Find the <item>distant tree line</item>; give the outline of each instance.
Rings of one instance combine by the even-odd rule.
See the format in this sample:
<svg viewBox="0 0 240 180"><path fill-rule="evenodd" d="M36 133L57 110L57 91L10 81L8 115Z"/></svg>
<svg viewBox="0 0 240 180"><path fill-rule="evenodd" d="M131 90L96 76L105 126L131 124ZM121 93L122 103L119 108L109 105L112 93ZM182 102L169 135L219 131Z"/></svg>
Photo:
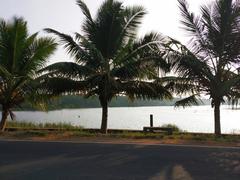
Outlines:
<svg viewBox="0 0 240 180"><path fill-rule="evenodd" d="M101 106L97 97L94 97L86 99L85 97L81 96L65 95L67 96L62 96L56 100L55 100L48 104L48 110L53 110L77 108L100 108ZM119 97L114 98L109 105L109 107L132 107L153 106L174 106L176 102L180 100L180 98L175 98L171 100L144 100L138 99L134 101L129 100L127 97L123 97L119 96ZM13 109L16 110L21 111L26 110L37 110L39 109L33 107L30 103L24 103L18 108ZM202 99L202 105L210 105L210 101L207 99Z"/></svg>

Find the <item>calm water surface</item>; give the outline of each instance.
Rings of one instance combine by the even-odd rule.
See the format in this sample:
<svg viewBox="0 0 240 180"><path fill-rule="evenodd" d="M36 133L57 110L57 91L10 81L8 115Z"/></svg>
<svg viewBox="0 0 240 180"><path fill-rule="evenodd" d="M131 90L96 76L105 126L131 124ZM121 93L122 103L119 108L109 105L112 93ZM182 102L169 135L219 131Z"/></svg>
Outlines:
<svg viewBox="0 0 240 180"><path fill-rule="evenodd" d="M117 129L126 129L141 130L145 126L149 126L149 115L152 114L154 115L154 126L160 126L164 124L174 124L178 126L183 130L190 132L214 132L213 109L209 106L198 106L182 109L184 108L165 107L167 106L155 107L137 107L109 108L109 117L108 128ZM53 123L61 122L70 123L74 125L80 125L86 128L99 128L101 123L101 108L92 108L88 109L68 109L53 111L47 112L49 113L34 111L36 112L25 111L21 111L15 112L16 116L16 120L20 121L24 121L38 123L44 123L48 122ZM228 106L222 106L221 111L221 115L222 133L236 133L240 134L240 110L233 110Z"/></svg>

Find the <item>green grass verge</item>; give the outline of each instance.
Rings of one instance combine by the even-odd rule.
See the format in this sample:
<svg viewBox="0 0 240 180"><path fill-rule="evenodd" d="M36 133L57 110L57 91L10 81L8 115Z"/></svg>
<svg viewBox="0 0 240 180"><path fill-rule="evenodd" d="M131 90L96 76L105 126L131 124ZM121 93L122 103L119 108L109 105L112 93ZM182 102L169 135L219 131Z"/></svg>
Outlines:
<svg viewBox="0 0 240 180"><path fill-rule="evenodd" d="M46 137L55 136L60 138L73 138L88 137L103 138L101 137L107 138L111 138L116 139L120 138L129 139L150 139L167 141L168 140L184 141L209 142L230 143L240 143L240 136L234 135L228 135L216 136L212 134L207 134L185 133L174 133L173 135L169 135L162 133L154 133L134 132L124 131L120 133L114 133L102 134L98 132L90 132L86 130L81 129L72 131L71 130L65 131L54 131L34 130L16 131L10 132L0 133L0 135L4 136L8 136L8 133L12 136L16 138Z"/></svg>
<svg viewBox="0 0 240 180"><path fill-rule="evenodd" d="M32 137L43 137L52 135L61 137L64 133L68 133L70 138L73 137L101 137L118 138L141 139L146 139L169 140L173 140L198 141L205 142L209 141L213 142L232 143L240 143L240 135L229 135L215 136L214 134L192 133L184 132L176 126L169 124L161 126L163 127L170 127L174 129L174 133L172 135L168 135L165 133L149 133L129 131L121 131L123 132L114 131L106 135L99 132L99 130L88 130L84 129L80 126L74 126L70 124L64 123L55 123L37 124L26 122L9 121L6 127L10 127L23 128L28 130L23 130L15 131L11 132L12 136L21 138ZM42 128L54 128L62 130L60 131L51 131L41 130ZM5 133L0 133L0 135L5 135ZM40 130L30 130L33 129L40 129Z"/></svg>

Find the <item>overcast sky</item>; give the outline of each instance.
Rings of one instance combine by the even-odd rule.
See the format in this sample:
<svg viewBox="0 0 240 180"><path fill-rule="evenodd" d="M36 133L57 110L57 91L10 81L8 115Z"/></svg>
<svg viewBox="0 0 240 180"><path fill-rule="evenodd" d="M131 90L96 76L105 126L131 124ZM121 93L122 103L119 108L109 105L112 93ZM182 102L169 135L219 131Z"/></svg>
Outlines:
<svg viewBox="0 0 240 180"><path fill-rule="evenodd" d="M29 29L31 33L35 32L40 31L44 28L53 28L61 32L70 34L77 31L79 32L81 28L81 24L83 17L79 8L76 4L76 0L1 0L0 13L0 17L5 19L9 19L14 16L22 16L27 20ZM139 32L139 37L149 31L156 31L162 33L171 37L179 40L184 43L186 43L187 39L186 35L181 29L180 19L180 15L177 0L122 0L124 3L124 5L143 5L147 9L148 13L145 18ZM190 6L190 10L196 13L200 12L199 11L199 6L205 4L211 3L214 0L188 0ZM69 60L70 58L66 56L64 50L60 48L51 59L50 63ZM96 11L99 6L104 0L84 0L91 12L94 17Z"/></svg>

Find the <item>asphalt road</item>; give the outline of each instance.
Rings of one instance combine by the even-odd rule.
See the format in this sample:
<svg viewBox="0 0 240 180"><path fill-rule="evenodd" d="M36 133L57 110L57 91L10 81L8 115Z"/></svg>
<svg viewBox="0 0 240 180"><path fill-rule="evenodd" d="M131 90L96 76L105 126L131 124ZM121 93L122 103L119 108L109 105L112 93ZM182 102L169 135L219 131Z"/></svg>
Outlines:
<svg viewBox="0 0 240 180"><path fill-rule="evenodd" d="M129 180L139 179L146 180L181 180L179 179L188 180L194 179L199 180L240 180L240 149L224 148L187 147L179 146L143 145L134 145L128 144L123 145L86 143L71 143L49 142L12 142L0 141L0 180L12 179L21 180L72 180L76 179L85 180L102 180Z"/></svg>

